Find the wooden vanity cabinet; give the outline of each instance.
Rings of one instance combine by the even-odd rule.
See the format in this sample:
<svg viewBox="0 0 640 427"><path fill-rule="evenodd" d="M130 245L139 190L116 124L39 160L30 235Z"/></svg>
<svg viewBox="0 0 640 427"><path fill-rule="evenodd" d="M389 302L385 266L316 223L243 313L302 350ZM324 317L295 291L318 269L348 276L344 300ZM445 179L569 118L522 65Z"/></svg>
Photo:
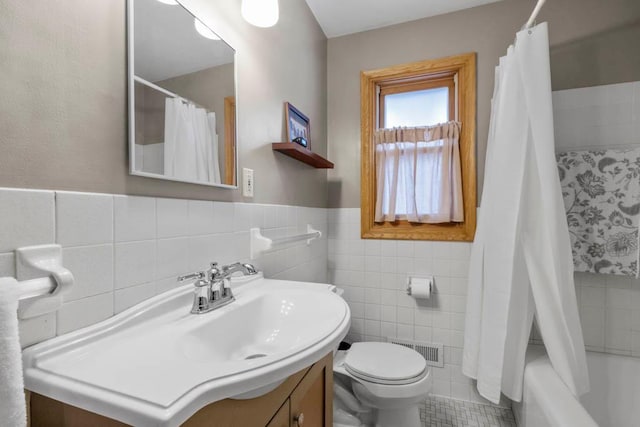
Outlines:
<svg viewBox="0 0 640 427"><path fill-rule="evenodd" d="M327 384L327 374L324 369L311 369L294 390L289 397L290 405L290 427L315 427L332 426L332 399L333 385L332 370L329 384ZM329 393L326 392L329 385Z"/></svg>
<svg viewBox="0 0 640 427"><path fill-rule="evenodd" d="M333 427L333 373L332 369L333 361L332 352L311 366L302 370L291 376L273 391L257 398L244 400L227 399L210 404L201 409L184 423L182 427ZM35 393L30 393L30 427L79 427L83 426L104 427L121 427L126 425L118 421L74 407Z"/></svg>
<svg viewBox="0 0 640 427"><path fill-rule="evenodd" d="M278 411L267 425L266 427L290 427L290 401L288 398Z"/></svg>

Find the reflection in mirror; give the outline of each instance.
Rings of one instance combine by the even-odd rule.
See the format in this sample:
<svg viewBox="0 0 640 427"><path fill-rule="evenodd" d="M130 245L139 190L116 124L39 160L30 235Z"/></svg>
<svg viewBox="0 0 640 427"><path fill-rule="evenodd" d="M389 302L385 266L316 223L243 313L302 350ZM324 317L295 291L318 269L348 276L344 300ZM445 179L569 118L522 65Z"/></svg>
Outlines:
<svg viewBox="0 0 640 427"><path fill-rule="evenodd" d="M210 29L178 3L171 0L129 0L130 89L129 93L130 119L130 166L132 174L164 179L219 186L236 186L236 127L234 50Z"/></svg>

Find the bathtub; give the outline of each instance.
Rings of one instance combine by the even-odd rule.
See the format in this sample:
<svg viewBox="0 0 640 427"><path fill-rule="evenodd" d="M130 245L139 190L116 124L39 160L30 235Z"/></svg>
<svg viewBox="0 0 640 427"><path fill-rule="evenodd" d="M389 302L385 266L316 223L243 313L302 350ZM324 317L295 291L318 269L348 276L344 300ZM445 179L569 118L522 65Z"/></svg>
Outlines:
<svg viewBox="0 0 640 427"><path fill-rule="evenodd" d="M519 427L628 427L640 425L640 359L594 352L587 352L587 360L591 387L591 391L578 399L574 397L552 368L542 346L531 346L528 351L524 377L523 398L521 403L514 402L513 408Z"/></svg>

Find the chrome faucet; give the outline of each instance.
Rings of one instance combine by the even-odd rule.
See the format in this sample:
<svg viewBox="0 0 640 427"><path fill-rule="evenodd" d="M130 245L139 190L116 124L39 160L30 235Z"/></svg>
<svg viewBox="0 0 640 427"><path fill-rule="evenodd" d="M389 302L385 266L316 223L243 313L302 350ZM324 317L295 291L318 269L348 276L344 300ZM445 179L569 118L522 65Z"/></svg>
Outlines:
<svg viewBox="0 0 640 427"><path fill-rule="evenodd" d="M251 264L235 263L230 265L219 267L218 262L213 262L207 271L202 271L178 277L179 282L195 279L194 285L195 287L194 300L191 313L196 314L203 314L226 305L234 301L235 298L230 287L225 287L225 282L230 276L236 272L241 272L245 275L254 275L258 273L257 269Z"/></svg>

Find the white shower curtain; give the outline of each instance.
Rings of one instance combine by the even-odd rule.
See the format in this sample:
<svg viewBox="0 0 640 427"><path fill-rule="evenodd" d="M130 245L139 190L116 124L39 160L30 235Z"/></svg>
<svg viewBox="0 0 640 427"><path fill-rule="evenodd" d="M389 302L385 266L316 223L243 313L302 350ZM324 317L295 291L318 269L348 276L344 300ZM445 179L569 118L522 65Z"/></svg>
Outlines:
<svg viewBox="0 0 640 427"><path fill-rule="evenodd" d="M498 403L501 391L514 401L521 401L525 355L534 312L552 365L572 392L578 396L589 389L584 346L573 279L573 262L559 179L555 160L549 58L548 29L545 23L518 33L515 46L511 46L497 68L490 126L481 211L470 261L469 282L462 370L465 375L477 379L479 393L491 401Z"/></svg>
<svg viewBox="0 0 640 427"><path fill-rule="evenodd" d="M165 98L165 125L164 132L165 138L164 175L191 181L219 183L220 179L217 142L217 135L215 131L215 115L212 126L210 117L205 109L199 108L192 104L185 104L180 98Z"/></svg>
<svg viewBox="0 0 640 427"><path fill-rule="evenodd" d="M191 153L195 153L195 141L193 135L193 127L189 119L188 109L183 104L181 100L176 98L166 98L165 103L165 123L164 134L165 138L164 175L172 177L177 177L189 180L195 180L197 175Z"/></svg>

